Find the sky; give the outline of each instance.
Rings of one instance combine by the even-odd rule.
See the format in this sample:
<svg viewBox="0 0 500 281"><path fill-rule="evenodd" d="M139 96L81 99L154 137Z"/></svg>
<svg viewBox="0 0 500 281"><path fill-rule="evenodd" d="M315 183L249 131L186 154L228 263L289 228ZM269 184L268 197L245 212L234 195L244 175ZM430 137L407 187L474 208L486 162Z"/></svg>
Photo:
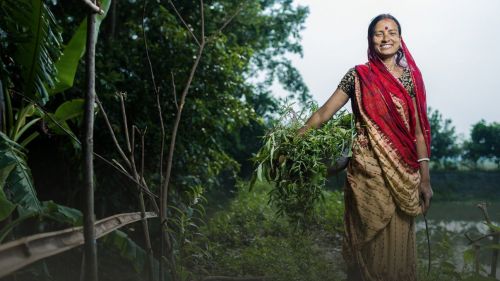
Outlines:
<svg viewBox="0 0 500 281"><path fill-rule="evenodd" d="M314 99L321 105L327 100L349 68L367 61L367 28L372 18L381 13L390 13L398 19L402 27L402 36L421 71L426 85L428 106L440 111L444 118L451 119L457 133L463 138L468 138L472 125L483 119L489 122L500 122L500 37L500 0L355 0L343 1L321 0L294 0L298 5L309 6L310 13L305 23L305 29L301 32L304 56L291 56L292 62L301 73ZM275 87L275 95L280 96L287 95L280 87ZM350 111L350 103L347 107Z"/></svg>

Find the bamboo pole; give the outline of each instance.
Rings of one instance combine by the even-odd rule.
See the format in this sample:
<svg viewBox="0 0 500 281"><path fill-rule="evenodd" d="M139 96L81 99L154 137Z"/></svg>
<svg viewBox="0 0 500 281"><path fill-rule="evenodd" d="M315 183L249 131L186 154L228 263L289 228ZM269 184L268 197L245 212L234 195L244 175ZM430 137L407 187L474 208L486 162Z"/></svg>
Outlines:
<svg viewBox="0 0 500 281"><path fill-rule="evenodd" d="M95 11L89 11L87 18L86 60L86 90L85 101L84 124L84 138L83 145L85 202L84 215L84 239L85 243L84 250L85 268L84 273L84 280L91 281L98 281L97 257L96 236L94 224L95 224L94 203L93 162L93 140L94 118L95 90L95 50L96 38L95 34L96 24L95 26L96 18Z"/></svg>

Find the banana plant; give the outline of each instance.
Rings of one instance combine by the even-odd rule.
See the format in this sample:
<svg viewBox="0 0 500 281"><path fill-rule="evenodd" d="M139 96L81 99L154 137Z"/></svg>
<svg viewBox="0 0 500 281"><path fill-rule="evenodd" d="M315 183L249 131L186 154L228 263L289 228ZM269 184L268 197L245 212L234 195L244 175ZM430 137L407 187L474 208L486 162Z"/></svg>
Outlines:
<svg viewBox="0 0 500 281"><path fill-rule="evenodd" d="M26 147L29 143L38 137L40 133L32 129L42 120L53 134L68 135L76 148L78 145L68 123L72 120L78 120L83 114L83 99L75 99L64 102L53 113L44 111L41 106L47 102L51 97L72 87L79 63L85 52L87 21L83 20L67 44L63 44L59 31L61 29L50 10L42 0L0 0L0 52L5 51L7 44L11 44L16 51L7 64L0 59L0 221L5 220L16 208L19 216L0 230L0 244L17 225L31 218L38 217L74 226L81 225L82 215L79 210L57 204L51 201L41 202L37 196L30 169L27 164ZM131 262L136 272L140 273L145 270L145 251L121 231L116 231L103 238L103 243L109 247L117 249L120 255ZM104 13L97 16L96 23L97 31L109 8L112 0L104 0L99 2ZM16 87L11 76L20 76L23 86ZM17 95L23 100L14 106L12 100L13 93ZM19 73L11 73L12 69L20 69ZM155 267L159 267L156 261Z"/></svg>
<svg viewBox="0 0 500 281"><path fill-rule="evenodd" d="M0 51L15 50L12 56L6 56L8 60L0 60L0 222L8 217L17 205L20 217L22 212L44 212L37 197L26 156L26 146L39 136L39 132L32 129L43 121L53 134L69 135L75 147L79 147L67 121L77 120L83 115L83 99L74 99L63 103L52 113L44 111L41 106L47 102L51 96L64 91L72 87L78 64L85 51L86 31L86 19L83 20L68 43L64 46L60 32L61 28L57 23L52 13L43 0L1 0L0 5ZM105 0L101 3L104 14L97 16L97 26L101 23L109 8L111 0Z"/></svg>

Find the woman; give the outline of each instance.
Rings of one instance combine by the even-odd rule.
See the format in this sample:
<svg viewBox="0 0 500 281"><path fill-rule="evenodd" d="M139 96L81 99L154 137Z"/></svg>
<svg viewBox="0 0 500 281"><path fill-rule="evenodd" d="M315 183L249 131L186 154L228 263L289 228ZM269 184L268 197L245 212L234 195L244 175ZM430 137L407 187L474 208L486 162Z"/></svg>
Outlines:
<svg viewBox="0 0 500 281"><path fill-rule="evenodd" d="M350 69L342 80L339 86L326 103L313 114L299 131L299 135L311 128L316 128L331 118L350 98L355 118L356 136L353 143L351 159L347 168L347 179L345 189L345 232L343 253L348 269L348 280L374 280L387 281L416 280L416 257L414 217L428 210L432 194L429 175L430 131L426 110L426 100L424 84L419 70L401 37L401 26L394 17L388 14L383 14L374 18L368 28L368 62Z"/></svg>

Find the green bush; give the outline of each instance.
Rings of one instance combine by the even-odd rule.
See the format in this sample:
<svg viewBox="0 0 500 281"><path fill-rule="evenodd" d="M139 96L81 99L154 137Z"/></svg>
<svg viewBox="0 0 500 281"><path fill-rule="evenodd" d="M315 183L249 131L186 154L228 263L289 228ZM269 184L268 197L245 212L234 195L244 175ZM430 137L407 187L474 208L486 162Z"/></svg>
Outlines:
<svg viewBox="0 0 500 281"><path fill-rule="evenodd" d="M270 280L285 281L298 280L302 281L333 280L341 280L342 273L338 270L343 261L339 253L340 245L339 230L341 230L343 207L340 192L325 192L325 201L317 206L319 215L308 227L299 229L292 225L283 217L276 215L276 208L268 204L270 185L266 183L258 182L250 192L246 184L241 184L236 197L226 209L215 214L201 230L205 237L198 242L205 245L206 255L203 260L197 261L201 268L193 269L201 275L248 276L268 276Z"/></svg>

